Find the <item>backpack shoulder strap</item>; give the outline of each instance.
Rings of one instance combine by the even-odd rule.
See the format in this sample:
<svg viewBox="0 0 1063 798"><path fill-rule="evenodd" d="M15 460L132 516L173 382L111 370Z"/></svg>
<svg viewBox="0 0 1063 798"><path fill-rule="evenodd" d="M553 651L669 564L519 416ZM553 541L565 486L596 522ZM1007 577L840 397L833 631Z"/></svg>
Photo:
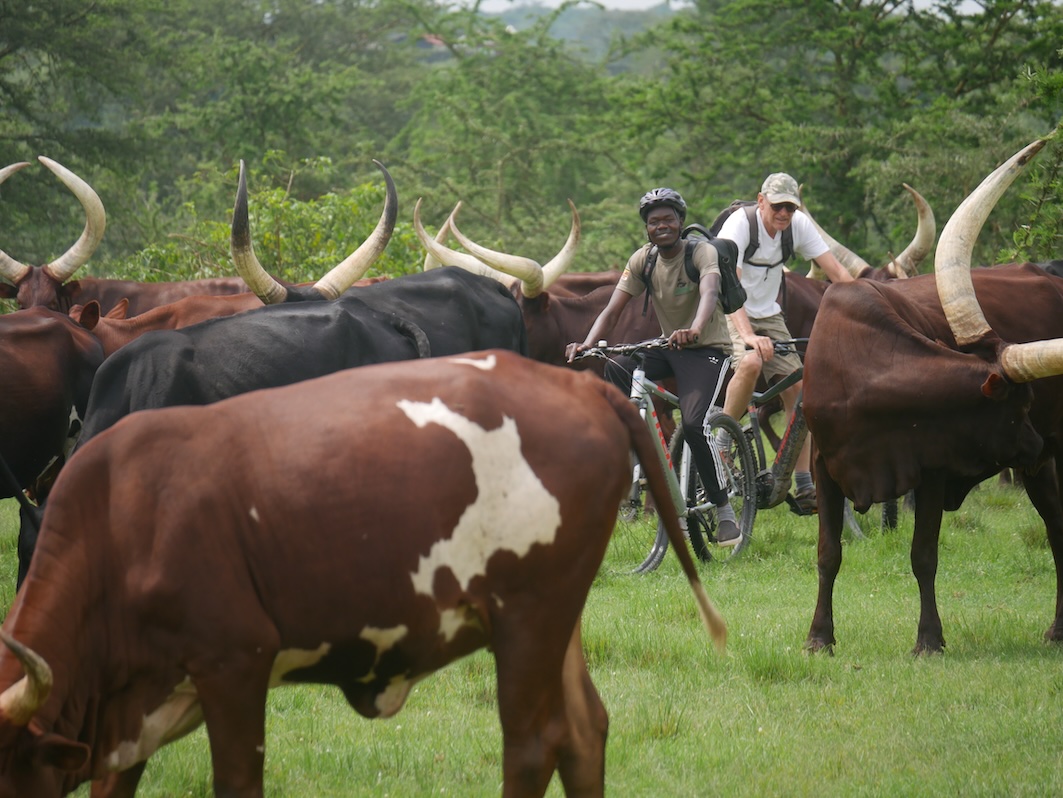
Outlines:
<svg viewBox="0 0 1063 798"><path fill-rule="evenodd" d="M658 254L658 249L656 245L652 245L648 250L641 276L645 285L643 309L642 314L644 317L647 313L649 300L652 289L652 274L655 268Z"/></svg>
<svg viewBox="0 0 1063 798"><path fill-rule="evenodd" d="M746 264L759 247L759 238L758 227L756 218L757 204L753 204L744 206L744 210L749 224L749 244L744 251L743 260Z"/></svg>
<svg viewBox="0 0 1063 798"><path fill-rule="evenodd" d="M687 239L685 250L685 270L688 280L696 286L700 281L700 274L693 262L693 253L697 246L700 242L693 239Z"/></svg>

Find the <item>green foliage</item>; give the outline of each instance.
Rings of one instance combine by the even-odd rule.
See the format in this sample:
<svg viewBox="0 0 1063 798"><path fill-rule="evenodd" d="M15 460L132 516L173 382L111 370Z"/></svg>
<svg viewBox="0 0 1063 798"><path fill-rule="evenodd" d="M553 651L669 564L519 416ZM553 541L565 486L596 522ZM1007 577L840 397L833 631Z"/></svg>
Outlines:
<svg viewBox="0 0 1063 798"><path fill-rule="evenodd" d="M250 189L251 185L268 183L263 172L249 174L249 220L256 253L266 269L279 278L294 283L316 281L351 253L371 234L379 220L386 196L382 180L363 183L345 191L330 192L308 200L296 199L296 186L305 178L334 170L328 161L301 164L302 170L290 174L287 188ZM189 234L171 236L136 253L128 259L100 264L106 271L148 281L230 276L235 273L229 254L231 225L200 215L194 203L184 206ZM383 275L394 276L418 270L423 266L423 252L409 223L398 226L387 248L366 276ZM273 153L270 160L285 160L281 153Z"/></svg>
<svg viewBox="0 0 1063 798"><path fill-rule="evenodd" d="M959 0L916 5L898 0L702 0L674 11L664 4L645 12L608 12L585 0L573 0L556 9L515 7L501 16L480 15L476 3L440 5L428 0L345 0L213 3L206 0L106 0L88 5L52 0L22 9L0 3L0 134L6 163L48 154L94 185L108 210L108 232L88 273L169 277L227 272L225 238L237 164L243 158L260 182L252 192L282 191L288 203L312 202L373 180L371 158L386 160L399 186L405 226L416 197L423 197L426 224L439 224L460 199L462 231L484 244L546 261L567 236L570 198L582 214L583 236L577 270L620 267L644 235L633 210L637 197L653 185L674 185L689 199L693 218L708 219L735 197L752 197L767 172L789 170L802 182L810 209L831 234L877 265L909 242L915 218L903 181L927 196L941 226L969 190L1000 161L1060 123L1063 7L1047 0L988 0L974 9ZM0 193L1 246L19 261L44 264L65 250L82 227L82 210L50 174L36 165L9 179ZM1004 197L977 245L976 262L992 262L1001 251L1043 260L1058 255L1058 179L1046 152L1028 180ZM302 218L291 242L272 246L278 271L323 265L352 242L326 218L316 231ZM418 246L402 244L401 227L393 267L420 259Z"/></svg>

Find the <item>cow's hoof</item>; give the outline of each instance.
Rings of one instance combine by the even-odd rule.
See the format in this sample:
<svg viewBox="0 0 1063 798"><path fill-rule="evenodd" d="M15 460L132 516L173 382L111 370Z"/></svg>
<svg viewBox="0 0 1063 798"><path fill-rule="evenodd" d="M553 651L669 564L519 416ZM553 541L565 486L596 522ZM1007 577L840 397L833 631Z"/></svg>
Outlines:
<svg viewBox="0 0 1063 798"><path fill-rule="evenodd" d="M833 656L835 650L833 650L835 641L831 640L829 641L817 638L809 637L804 644L804 650L809 653L816 653L825 652L828 656Z"/></svg>
<svg viewBox="0 0 1063 798"><path fill-rule="evenodd" d="M1048 628L1044 634L1044 639L1049 642L1063 642L1063 630L1058 623L1053 623L1053 625Z"/></svg>
<svg viewBox="0 0 1063 798"><path fill-rule="evenodd" d="M933 655L940 655L944 653L945 644L944 641L918 640L912 652L914 656Z"/></svg>

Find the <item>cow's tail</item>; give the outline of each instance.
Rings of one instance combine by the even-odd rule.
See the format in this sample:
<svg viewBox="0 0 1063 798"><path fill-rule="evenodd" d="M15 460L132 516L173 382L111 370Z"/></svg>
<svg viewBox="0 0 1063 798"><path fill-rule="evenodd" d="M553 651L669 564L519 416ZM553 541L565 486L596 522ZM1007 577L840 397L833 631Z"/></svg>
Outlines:
<svg viewBox="0 0 1063 798"><path fill-rule="evenodd" d="M430 341L426 334L421 327L406 319L395 316L392 321L396 329L404 336L409 339L416 349L419 358L427 358L431 357L431 348Z"/></svg>
<svg viewBox="0 0 1063 798"><path fill-rule="evenodd" d="M623 393L602 381L605 394L618 416L628 428L633 448L643 467L650 491L654 498L659 518L663 522L672 547L680 561L683 570L694 593L702 620L717 648L721 652L725 649L727 634L726 623L708 596L700 580L677 515L656 446L637 410Z"/></svg>

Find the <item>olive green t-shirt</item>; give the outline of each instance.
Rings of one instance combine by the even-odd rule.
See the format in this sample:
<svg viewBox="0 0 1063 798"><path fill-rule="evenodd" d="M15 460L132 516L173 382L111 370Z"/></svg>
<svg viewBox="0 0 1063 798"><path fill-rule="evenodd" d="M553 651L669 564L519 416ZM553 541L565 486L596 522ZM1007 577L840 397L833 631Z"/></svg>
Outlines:
<svg viewBox="0 0 1063 798"><path fill-rule="evenodd" d="M666 259L660 252L652 276L651 299L665 338L677 329L689 327L695 317L700 299L699 285L688 281L684 264L685 253L682 247L676 257ZM698 331L697 347L711 346L729 354L731 342L722 307L718 304L703 330ZM646 244L631 256L616 287L636 298L646 290L642 275L650 245ZM700 274L712 273L719 274L716 249L708 244L699 244L693 251L693 262Z"/></svg>

